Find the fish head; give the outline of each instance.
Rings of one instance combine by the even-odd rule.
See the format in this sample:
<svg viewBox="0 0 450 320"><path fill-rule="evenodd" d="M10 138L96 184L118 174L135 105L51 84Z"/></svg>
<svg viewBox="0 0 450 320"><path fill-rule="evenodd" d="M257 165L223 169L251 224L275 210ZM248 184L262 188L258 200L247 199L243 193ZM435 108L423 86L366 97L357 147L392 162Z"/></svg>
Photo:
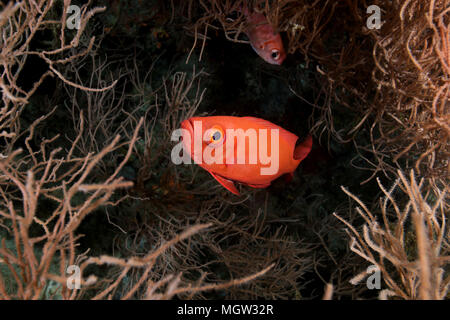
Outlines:
<svg viewBox="0 0 450 320"><path fill-rule="evenodd" d="M267 62L271 64L277 65L281 65L284 60L285 60L286 56L281 37L279 34L275 34L271 40L266 42L260 50L256 52Z"/></svg>
<svg viewBox="0 0 450 320"><path fill-rule="evenodd" d="M225 134L228 123L220 118L227 118L225 117L193 117L185 120L181 123L181 128L184 129L182 136L184 149L194 161L208 171L213 172L222 171L225 167L225 160L219 161L214 161L210 159L205 159L205 155L211 155L215 156L220 150L224 156L224 143L226 139L226 134Z"/></svg>
<svg viewBox="0 0 450 320"><path fill-rule="evenodd" d="M269 22L264 14L255 12L247 16L247 26L246 33L250 41L252 47L260 57L270 64L281 65L286 57L286 53L283 46L283 40L282 40L279 32L277 32Z"/></svg>
<svg viewBox="0 0 450 320"><path fill-rule="evenodd" d="M260 25L259 24L254 27L249 29L247 33L252 47L256 52L259 56L267 62L274 65L281 65L286 58L286 53L284 48L282 39L279 33L275 31L271 25L265 22Z"/></svg>

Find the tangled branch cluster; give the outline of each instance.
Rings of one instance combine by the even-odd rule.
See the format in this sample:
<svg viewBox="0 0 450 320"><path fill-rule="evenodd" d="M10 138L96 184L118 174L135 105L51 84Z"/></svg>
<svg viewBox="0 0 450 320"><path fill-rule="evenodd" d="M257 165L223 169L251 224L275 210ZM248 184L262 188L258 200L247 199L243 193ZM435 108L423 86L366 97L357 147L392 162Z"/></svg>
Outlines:
<svg viewBox="0 0 450 320"><path fill-rule="evenodd" d="M450 169L449 157L450 123L450 8L447 1L393 1L392 14L380 32L371 33L375 40L373 51L376 67L373 71L373 79L377 86L377 93L375 101L379 111L377 120L372 127L377 158L381 167L388 167L383 160L390 154L394 163L402 159L408 167L413 167L423 175L436 178L448 177Z"/></svg>
<svg viewBox="0 0 450 320"><path fill-rule="evenodd" d="M112 130L107 123L111 113L117 111L116 101L108 93L118 82L114 79L111 84L97 89L83 84L75 66L73 71L79 83L69 80L58 67L69 65L73 67L78 61L89 54L94 44L93 36L83 48L82 36L89 19L104 8L88 9L90 3L81 6L80 27L71 34L71 41L67 40L65 25L67 8L72 4L69 0L64 1L60 17L56 1L39 1L10 2L0 13L1 43L0 62L2 101L0 112L0 125L2 144L0 164L0 233L2 237L0 247L0 298L5 299L44 299L112 298L116 288L129 273L136 269L144 270L140 280L119 297L124 299L135 298L138 290L142 298L155 299L170 298L176 295L222 289L248 282L264 274L274 266L270 265L252 275L218 284L202 284L182 286L181 273L168 275L156 280L147 276L157 265L157 259L171 247L212 225L195 224L169 241L149 250L143 258L131 256L127 259L109 256L89 257L88 252L80 253L78 249L80 236L78 229L87 216L102 207L117 207L127 196L117 198L117 190L132 187L134 182L124 180L122 171L137 147L140 132L144 129L144 118L137 118L130 115L129 123L134 124L134 128L125 141L118 135L109 136ZM47 77L55 75L64 83L75 98L76 89L88 95L87 114L87 124L84 109L76 101L70 109L77 132L68 149L53 146L61 139L59 134L49 138L38 137L37 128L48 121L57 107L37 119L27 128L23 129L21 115L29 103L30 99ZM27 58L33 54L47 63L48 71L43 73L28 91L22 88L19 78L26 65ZM56 50L32 49L32 39L41 32L50 29L60 35ZM126 152L102 181L95 172L107 155L122 149ZM120 276L107 278L89 274L94 268L105 264L120 269ZM73 265L78 266L81 289L70 289L69 285L73 278L66 271ZM174 87L166 96L173 95L174 108L178 108L178 99L183 99L184 86L180 86L180 92ZM108 141L102 145L95 143L99 131L108 136ZM99 80L102 68L95 69L91 80ZM101 101L111 101L110 107L101 109Z"/></svg>
<svg viewBox="0 0 450 320"><path fill-rule="evenodd" d="M264 13L274 28L285 35L287 51L292 54L300 51L307 64L316 64L316 86L313 101L307 102L314 107L311 119L311 130L319 137L325 134L342 142L353 141L358 144L361 151L368 152L375 156L376 161L368 160L374 177L379 171L393 177L398 167L414 168L429 177L448 176L449 170L449 57L449 9L447 1L408 1L404 0L367 2L350 0L341 2L322 0L232 1L211 0L207 1L190 1L188 5L180 6L192 25L189 29L195 36L194 48L197 44L197 39L201 39L201 54L204 50L208 28L222 28L228 40L236 42L248 42L241 34L246 29L246 20L241 8L247 7L251 10ZM381 10L382 28L369 30L366 26L367 6L376 4ZM367 127L370 133L370 144L365 145L354 141L358 132ZM336 118L341 106L345 107L347 113L356 114L340 124ZM298 82L299 76L295 76L289 81L291 90L303 100ZM304 69L296 71L303 73Z"/></svg>
<svg viewBox="0 0 450 320"><path fill-rule="evenodd" d="M375 266L381 273L383 281L388 288L380 291L380 298L385 299L391 296L395 296L405 299L446 299L450 284L450 276L445 272L450 260L450 245L448 241L449 231L446 222L449 208L448 199L448 189L435 186L431 189L426 187L427 182L423 179L417 180L412 169L408 180L402 171L398 171L398 179L388 191L378 180L379 186L385 196L379 199L379 213L369 209L353 194L343 187L343 191L358 203L357 212L364 220L362 231L358 230L338 215L334 215L348 227L347 231L351 239L350 249ZM350 280L353 284L357 284L375 270L367 270ZM399 197L396 193L398 189L409 197L409 201L401 206L395 199Z"/></svg>
<svg viewBox="0 0 450 320"><path fill-rule="evenodd" d="M340 143L353 141L358 148L371 154L372 178L381 172L398 178L389 191L377 180L384 195L376 209L370 209L355 195L343 189L359 206L354 213L307 220L318 211L310 189L303 194L297 189L292 206L281 214L268 203L277 197L244 189L242 199L233 198L197 166L175 166L170 160L171 134L183 120L196 114L205 95L201 82L206 72L202 70L168 72L156 86L151 77L157 58L146 73L139 69L137 58L109 56L105 59L97 54L94 37L88 37L90 20L105 8L90 8L90 2L80 7L80 28L68 31L65 24L70 1L13 1L0 8L0 89L2 93L0 112L0 296L4 299L24 299L55 298L131 299L206 298L205 291L215 290L221 298L298 298L305 285L305 275L314 271L326 286L324 299L346 296L360 297L360 290L354 286L368 276L367 271L353 276L364 259L380 270L387 288L380 293L381 299L394 296L406 299L444 299L448 294L449 278L445 271L449 261L448 219L449 95L450 45L448 0L404 1L373 1L383 10L384 24L380 30L368 30L365 25L367 3L363 1L300 0L252 1L203 0L171 1L173 20L178 17L195 40L187 61L196 47L200 46L200 60L211 29L222 29L228 41L248 43L242 34L247 27L244 10L263 12L275 29L283 33L287 52L302 59L302 67L291 68L286 82L293 93L305 101L298 82L304 72L313 73L311 130L319 139L324 134ZM44 104L44 112L36 118L23 112L32 104L32 98L49 77L54 77L65 94L65 112L74 125L65 134L65 140L58 134L43 138L42 130L61 109ZM95 212L106 213L109 223L114 227L113 254L96 256L80 251L80 228ZM340 229L340 221L345 224L351 240L348 256L337 258L331 232ZM44 61L45 70L28 89L22 83L31 56ZM79 266L81 290L71 290L67 267ZM49 48L35 47L34 40L46 31L51 31L55 38ZM334 269L327 280L320 270L320 259L329 259ZM318 243L308 245L299 231L304 225ZM396 168L413 169L423 178L417 179L412 170L409 178ZM368 144L360 143L360 132L369 132ZM336 115L345 109L345 127ZM319 258L312 249L324 248ZM26 117L33 119L27 127Z"/></svg>

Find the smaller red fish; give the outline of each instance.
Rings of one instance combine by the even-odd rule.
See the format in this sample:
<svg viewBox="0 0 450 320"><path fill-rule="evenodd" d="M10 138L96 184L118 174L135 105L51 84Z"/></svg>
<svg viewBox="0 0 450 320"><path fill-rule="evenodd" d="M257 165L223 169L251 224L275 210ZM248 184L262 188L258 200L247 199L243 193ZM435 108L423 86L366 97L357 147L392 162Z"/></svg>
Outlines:
<svg viewBox="0 0 450 320"><path fill-rule="evenodd" d="M286 55L280 34L274 30L272 26L268 21L265 15L261 13L253 13L249 14L247 10L243 10L245 16L247 16L247 24L248 26L245 33L248 37L252 47L260 57L270 64L281 65L285 59Z"/></svg>
<svg viewBox="0 0 450 320"><path fill-rule="evenodd" d="M312 145L312 139L309 135L304 141L300 141L296 135L266 120L250 117L215 116L209 117L196 117L185 120L181 123L183 148L196 163L206 170L221 184L227 189L236 195L240 194L233 182L238 182L254 188L266 188L276 179L283 175L292 176L298 165L310 152Z"/></svg>

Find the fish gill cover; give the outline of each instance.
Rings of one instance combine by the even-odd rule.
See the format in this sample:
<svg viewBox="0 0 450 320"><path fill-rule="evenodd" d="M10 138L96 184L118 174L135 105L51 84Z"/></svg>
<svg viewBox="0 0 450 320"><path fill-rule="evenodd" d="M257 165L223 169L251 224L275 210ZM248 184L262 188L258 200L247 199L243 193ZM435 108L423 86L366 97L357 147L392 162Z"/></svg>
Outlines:
<svg viewBox="0 0 450 320"><path fill-rule="evenodd" d="M253 1L197 0L149 1L127 0L99 1L12 1L0 5L0 88L2 96L0 113L0 299L263 299L448 299L449 276L448 199L450 115L450 9L448 1L424 1L385 0L363 1L299 0ZM232 195L198 165L175 165L171 158L172 134L186 118L217 115L258 117L276 124L304 140L311 133L314 147L296 170L290 183L280 178L261 190L239 184L240 196ZM278 59L271 39L280 35L286 57L278 64L267 63L267 59ZM260 28L264 42L248 39L250 28ZM258 25L252 25L251 14L257 14ZM262 54L254 44L263 42Z"/></svg>

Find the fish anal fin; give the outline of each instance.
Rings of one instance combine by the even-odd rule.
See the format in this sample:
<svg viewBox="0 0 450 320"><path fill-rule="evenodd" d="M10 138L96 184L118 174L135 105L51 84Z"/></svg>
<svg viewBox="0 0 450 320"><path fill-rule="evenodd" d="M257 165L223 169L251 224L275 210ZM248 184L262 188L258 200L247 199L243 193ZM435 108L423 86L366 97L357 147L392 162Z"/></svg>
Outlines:
<svg viewBox="0 0 450 320"><path fill-rule="evenodd" d="M210 173L221 185L234 194L239 196L240 194L233 182L233 181L230 180L210 172Z"/></svg>
<svg viewBox="0 0 450 320"><path fill-rule="evenodd" d="M295 147L293 158L294 157L295 160L299 160L302 161L308 155L311 150L313 141L311 136L310 135L304 140L300 144L298 140Z"/></svg>

